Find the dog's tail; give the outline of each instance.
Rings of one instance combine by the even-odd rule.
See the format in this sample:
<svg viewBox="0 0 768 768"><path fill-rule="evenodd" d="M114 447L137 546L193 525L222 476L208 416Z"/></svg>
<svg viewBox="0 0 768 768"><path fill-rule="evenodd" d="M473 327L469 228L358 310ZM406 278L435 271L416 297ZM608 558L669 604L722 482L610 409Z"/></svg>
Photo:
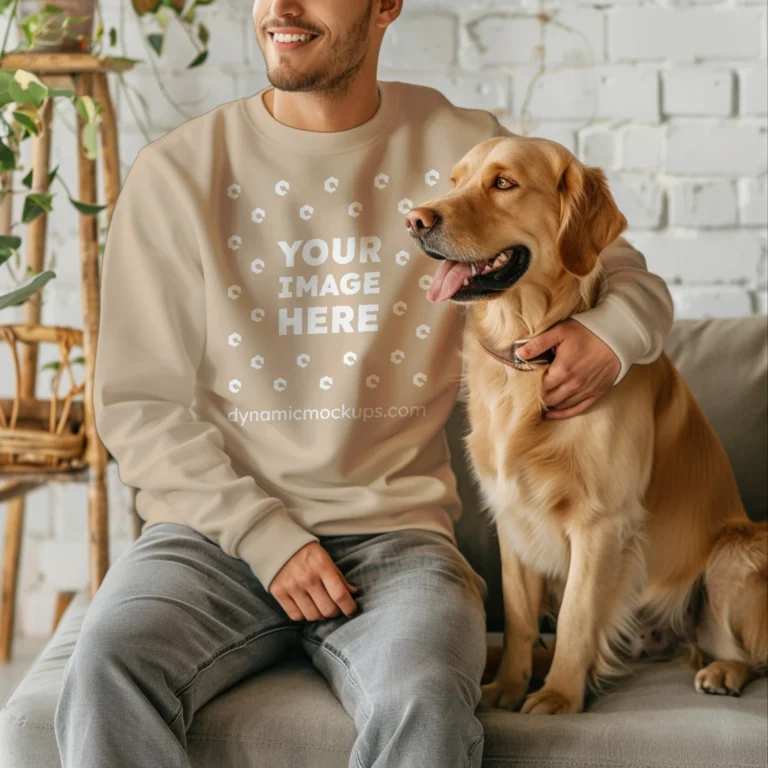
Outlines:
<svg viewBox="0 0 768 768"><path fill-rule="evenodd" d="M720 624L728 627L734 640L743 648L745 659L755 670L768 671L768 522L739 521L727 524L723 527L716 538L706 569L705 578L709 599L709 607L715 614Z"/></svg>

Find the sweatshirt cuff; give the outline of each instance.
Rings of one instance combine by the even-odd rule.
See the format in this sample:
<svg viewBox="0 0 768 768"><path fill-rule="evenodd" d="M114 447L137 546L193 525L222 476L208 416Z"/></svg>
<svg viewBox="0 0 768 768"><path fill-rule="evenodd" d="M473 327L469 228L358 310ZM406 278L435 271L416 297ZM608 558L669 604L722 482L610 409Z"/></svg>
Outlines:
<svg viewBox="0 0 768 768"><path fill-rule="evenodd" d="M597 306L582 313L571 315L572 319L576 320L602 340L617 356L621 365L620 371L613 383L614 387L622 380L633 363L643 356L649 348L649 337L646 329L639 325L631 314L627 312L621 300L606 294Z"/></svg>
<svg viewBox="0 0 768 768"><path fill-rule="evenodd" d="M267 592L272 581L283 566L300 548L313 541L319 541L318 537L308 532L292 519L285 508L281 506L269 512L243 536L237 548L237 556L246 562Z"/></svg>

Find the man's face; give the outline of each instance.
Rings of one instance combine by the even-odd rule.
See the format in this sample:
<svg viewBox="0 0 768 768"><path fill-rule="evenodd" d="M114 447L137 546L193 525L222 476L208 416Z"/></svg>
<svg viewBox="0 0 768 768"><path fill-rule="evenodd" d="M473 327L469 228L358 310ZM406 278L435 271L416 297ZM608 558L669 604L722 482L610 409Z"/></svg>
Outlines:
<svg viewBox="0 0 768 768"><path fill-rule="evenodd" d="M275 88L285 91L342 91L363 64L370 47L373 0L254 0L253 19L258 40L266 62L268 79ZM294 39L298 35L304 35L303 39Z"/></svg>

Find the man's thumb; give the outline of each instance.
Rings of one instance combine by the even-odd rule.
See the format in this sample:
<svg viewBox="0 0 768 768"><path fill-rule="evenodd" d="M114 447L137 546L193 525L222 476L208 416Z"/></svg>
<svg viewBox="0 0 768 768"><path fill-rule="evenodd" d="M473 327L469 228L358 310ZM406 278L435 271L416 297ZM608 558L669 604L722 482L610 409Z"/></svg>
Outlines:
<svg viewBox="0 0 768 768"><path fill-rule="evenodd" d="M558 345L561 341L561 337L559 329L549 329L518 348L516 353L520 358L525 360L539 356L549 349Z"/></svg>

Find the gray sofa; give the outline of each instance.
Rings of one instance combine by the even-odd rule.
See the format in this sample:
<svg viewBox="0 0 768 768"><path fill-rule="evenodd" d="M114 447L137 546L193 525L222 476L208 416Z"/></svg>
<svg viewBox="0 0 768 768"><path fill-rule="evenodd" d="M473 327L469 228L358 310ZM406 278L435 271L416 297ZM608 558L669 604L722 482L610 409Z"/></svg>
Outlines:
<svg viewBox="0 0 768 768"><path fill-rule="evenodd" d="M651 767L764 768L768 760L768 678L751 683L740 698L713 696L694 693L692 671L666 663L645 663L635 665L633 674L599 698L590 697L585 714L552 717L525 715L499 710L477 710L486 730L483 766L536 766ZM355 733L354 724L309 662L298 655L228 690L198 712L187 736L191 764L197 768L346 768ZM686 378L728 451L749 513L755 519L765 519L768 506L766 480L768 461L767 405L768 381L767 317L676 322L666 349ZM83 592L71 604L53 637L0 711L0 767L5 768L53 768L59 765L52 723L64 666L71 653L88 600ZM458 403L447 428L465 511L456 529L463 552L489 584L488 632L502 631L501 592L497 541L478 511L478 499L464 463L460 439L466 425L464 409Z"/></svg>

